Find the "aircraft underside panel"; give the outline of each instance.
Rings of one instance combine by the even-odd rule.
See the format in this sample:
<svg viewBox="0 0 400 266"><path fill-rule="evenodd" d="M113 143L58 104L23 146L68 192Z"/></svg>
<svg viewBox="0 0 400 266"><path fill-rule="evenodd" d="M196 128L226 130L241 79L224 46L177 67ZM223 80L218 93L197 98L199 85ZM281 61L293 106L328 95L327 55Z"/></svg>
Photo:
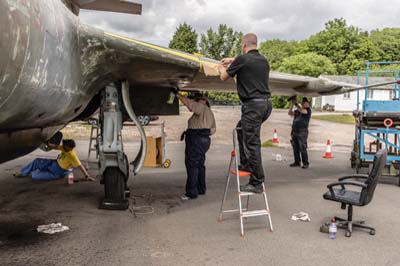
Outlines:
<svg viewBox="0 0 400 266"><path fill-rule="evenodd" d="M0 163L1 163L23 156L31 152L61 129L64 126L56 126L42 129L38 128L29 129L10 132L0 132Z"/></svg>

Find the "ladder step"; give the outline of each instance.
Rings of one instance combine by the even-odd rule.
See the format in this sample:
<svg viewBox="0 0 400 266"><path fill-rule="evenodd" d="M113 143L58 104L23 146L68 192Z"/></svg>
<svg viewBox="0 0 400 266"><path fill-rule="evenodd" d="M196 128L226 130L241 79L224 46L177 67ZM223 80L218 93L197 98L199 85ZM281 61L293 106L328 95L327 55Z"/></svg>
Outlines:
<svg viewBox="0 0 400 266"><path fill-rule="evenodd" d="M266 192L259 193L249 192L239 192L239 195L242 196L258 195L264 195L262 194Z"/></svg>
<svg viewBox="0 0 400 266"><path fill-rule="evenodd" d="M250 177L251 175L251 173L249 172L244 171L240 170L238 172L239 177ZM231 174L236 175L236 171L235 170L231 170Z"/></svg>
<svg viewBox="0 0 400 266"><path fill-rule="evenodd" d="M248 211L242 212L241 216L244 217L252 217L259 216L270 215L270 212L267 210L256 210L252 211Z"/></svg>
<svg viewBox="0 0 400 266"><path fill-rule="evenodd" d="M238 212L241 210L237 209L230 209L228 210L223 210L222 213L227 213ZM248 209L246 208L242 208L242 211L246 211Z"/></svg>

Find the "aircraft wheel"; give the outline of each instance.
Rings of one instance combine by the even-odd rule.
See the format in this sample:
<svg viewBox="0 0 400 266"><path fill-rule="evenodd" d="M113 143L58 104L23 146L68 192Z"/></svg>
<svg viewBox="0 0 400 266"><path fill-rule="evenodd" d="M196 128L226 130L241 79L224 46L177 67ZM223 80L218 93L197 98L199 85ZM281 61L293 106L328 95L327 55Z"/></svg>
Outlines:
<svg viewBox="0 0 400 266"><path fill-rule="evenodd" d="M105 196L108 199L117 199L124 200L125 198L125 182L123 173L116 167L110 167L105 170L104 174Z"/></svg>
<svg viewBox="0 0 400 266"><path fill-rule="evenodd" d="M346 237L351 237L351 232L350 231L346 231L345 236Z"/></svg>
<svg viewBox="0 0 400 266"><path fill-rule="evenodd" d="M166 159L163 164L164 169L165 168L169 168L171 164L171 160L170 159Z"/></svg>
<svg viewBox="0 0 400 266"><path fill-rule="evenodd" d="M375 230L370 230L369 234L371 235L375 235L376 231L375 233Z"/></svg>
<svg viewBox="0 0 400 266"><path fill-rule="evenodd" d="M140 123L142 126L146 126L149 125L151 118L150 120L150 116L146 115L141 115L143 116L138 116L138 119Z"/></svg>

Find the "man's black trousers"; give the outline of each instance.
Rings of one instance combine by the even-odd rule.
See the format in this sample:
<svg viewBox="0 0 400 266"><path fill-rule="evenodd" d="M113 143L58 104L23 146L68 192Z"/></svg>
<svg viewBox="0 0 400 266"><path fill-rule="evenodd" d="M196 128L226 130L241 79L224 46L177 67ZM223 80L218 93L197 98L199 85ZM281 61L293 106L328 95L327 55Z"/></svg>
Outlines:
<svg viewBox="0 0 400 266"><path fill-rule="evenodd" d="M210 138L210 129L187 129L185 137L185 162L187 174L186 192L186 196L192 198L196 198L200 194L205 194L206 190L206 177L205 156L210 146L211 141Z"/></svg>
<svg viewBox="0 0 400 266"><path fill-rule="evenodd" d="M262 164L261 151L260 131L262 123L268 119L272 111L272 103L270 99L263 101L250 101L243 103L241 119L237 125L238 131L238 138L240 153L240 161L241 169L252 173L249 183L255 186L261 185L265 178Z"/></svg>
<svg viewBox="0 0 400 266"><path fill-rule="evenodd" d="M293 149L294 159L294 163L300 165L300 161L301 163L302 161L303 165L309 165L307 149L308 128L297 128L299 129L292 128L291 137L291 142Z"/></svg>

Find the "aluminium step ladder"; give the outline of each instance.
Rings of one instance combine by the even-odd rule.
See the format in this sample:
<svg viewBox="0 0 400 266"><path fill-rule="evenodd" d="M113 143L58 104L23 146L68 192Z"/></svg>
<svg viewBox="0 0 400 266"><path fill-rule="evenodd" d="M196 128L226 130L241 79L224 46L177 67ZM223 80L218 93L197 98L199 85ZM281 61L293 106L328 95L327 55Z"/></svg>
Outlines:
<svg viewBox="0 0 400 266"><path fill-rule="evenodd" d="M237 155L238 145L237 130L241 130L240 128L236 129L236 127L233 131L233 149L231 153L231 159L229 165L226 181L224 193L223 197L218 221L221 222L223 221L223 214L233 212L239 212L240 224L240 236L244 237L244 231L243 218L249 217L266 216L269 227L271 232L273 231L273 227L271 217L271 215L268 203L266 191L264 183L262 185L263 189L263 193L244 192L240 191L240 177L250 177L251 173L238 170L238 160ZM234 175L236 178L237 192L239 209L224 209L224 207L228 192L230 180ZM265 209L253 210L249 210L249 202L250 196L255 196L258 195L263 196L265 204ZM242 208L242 197L247 197L246 208Z"/></svg>
<svg viewBox="0 0 400 266"><path fill-rule="evenodd" d="M88 154L86 162L86 168L89 169L89 164L91 153L92 151L96 152L96 158L97 160L99 155L98 150L98 144L99 130L100 132L99 125L99 120L96 118L90 118L88 121L88 122L91 127L91 129L89 141Z"/></svg>

